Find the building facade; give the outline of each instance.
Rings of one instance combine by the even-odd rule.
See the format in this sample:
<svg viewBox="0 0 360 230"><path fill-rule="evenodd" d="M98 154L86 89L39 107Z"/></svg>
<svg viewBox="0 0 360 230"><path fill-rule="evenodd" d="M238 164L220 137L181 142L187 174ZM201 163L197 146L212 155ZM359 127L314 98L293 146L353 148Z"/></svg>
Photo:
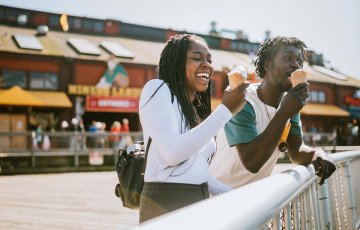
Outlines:
<svg viewBox="0 0 360 230"><path fill-rule="evenodd" d="M34 130L39 125L45 130L61 130L63 121L70 122L73 117L83 120L87 130L94 120L106 123L107 131L113 122L128 119L131 131L141 131L138 113L138 102L141 91L146 82L157 77L157 68L162 48L169 37L182 31L131 24L115 20L88 18L0 6L0 132ZM302 111L304 131L331 132L343 126L347 127L349 123L358 126L357 118L347 110L348 106L342 98L354 94L360 85L360 81L325 68L317 55L309 51L308 60L304 67L310 74L309 80L311 89L310 102ZM226 73L236 65L243 65L248 69L250 82L259 81L254 73L253 54L258 48L260 44L242 40L233 40L217 36L201 35L208 43L212 51L215 71L211 87L213 108L221 102L223 90L228 84ZM115 60L119 73L122 83L103 86L100 83L110 79L108 60ZM2 145L16 145L20 141L1 139ZM21 98L13 101L8 98ZM68 31L63 30L68 25Z"/></svg>

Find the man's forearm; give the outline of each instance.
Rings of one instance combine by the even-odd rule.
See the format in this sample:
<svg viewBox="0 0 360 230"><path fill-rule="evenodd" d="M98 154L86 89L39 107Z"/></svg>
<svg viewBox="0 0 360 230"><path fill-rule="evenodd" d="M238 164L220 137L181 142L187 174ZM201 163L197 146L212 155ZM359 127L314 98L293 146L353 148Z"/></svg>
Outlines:
<svg viewBox="0 0 360 230"><path fill-rule="evenodd" d="M248 144L243 144L237 145L237 149L241 159L245 167L251 172L255 173L259 171L262 166L263 166L273 153L276 148L278 147L278 143L281 137L286 124L288 119L285 118L277 114L271 121L265 130L261 134Z"/></svg>
<svg viewBox="0 0 360 230"><path fill-rule="evenodd" d="M292 135L288 137L288 149L289 157L291 161L297 164L306 165L311 163L316 149L315 149L304 144L302 140L302 138L303 137L299 136Z"/></svg>

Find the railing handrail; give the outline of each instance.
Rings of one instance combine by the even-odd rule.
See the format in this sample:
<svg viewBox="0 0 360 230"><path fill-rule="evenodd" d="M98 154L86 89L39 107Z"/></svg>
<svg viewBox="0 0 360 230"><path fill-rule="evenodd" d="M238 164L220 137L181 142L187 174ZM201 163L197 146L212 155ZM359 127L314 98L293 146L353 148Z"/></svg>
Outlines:
<svg viewBox="0 0 360 230"><path fill-rule="evenodd" d="M142 229L165 229L171 227L171 229L250 229L256 229L263 225L268 220L288 202L301 192L316 179L313 166L309 165L308 167L300 166L295 167L282 173L276 174L258 181L213 198L202 201L182 209L153 220L139 227ZM331 158L337 163L354 158L360 157L360 150L331 154ZM256 198L254 200L254 194L256 194Z"/></svg>
<svg viewBox="0 0 360 230"><path fill-rule="evenodd" d="M360 147L359 145L359 150L349 151L339 153L331 154L330 155L331 159L336 163L340 163L346 160L350 160L352 159L360 156Z"/></svg>
<svg viewBox="0 0 360 230"><path fill-rule="evenodd" d="M142 134L142 131L134 131L115 133L117 134L110 132L112 131L105 130L101 132L100 131L94 132L90 131L72 130L67 130L65 131L43 131L42 130L41 135L56 135L54 136L61 134L59 135L67 134L65 135L82 134L89 134L94 135L92 134L105 135L103 134L110 135L135 135ZM0 131L0 135L31 135L31 134L36 131Z"/></svg>

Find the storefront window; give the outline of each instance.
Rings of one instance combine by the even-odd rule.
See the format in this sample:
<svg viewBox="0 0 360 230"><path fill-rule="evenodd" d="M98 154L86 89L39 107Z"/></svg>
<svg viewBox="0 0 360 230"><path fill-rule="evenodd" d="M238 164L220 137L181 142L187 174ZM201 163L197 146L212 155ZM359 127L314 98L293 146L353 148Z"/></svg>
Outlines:
<svg viewBox="0 0 360 230"><path fill-rule="evenodd" d="M314 102L318 102L318 92L316 91L312 91L311 90L310 95L309 101Z"/></svg>
<svg viewBox="0 0 360 230"><path fill-rule="evenodd" d="M94 25L94 31L97 32L103 32L104 28L104 26L103 22L102 22L98 21L100 22L95 22Z"/></svg>
<svg viewBox="0 0 360 230"><path fill-rule="evenodd" d="M30 88L33 89L38 89L57 90L58 88L58 78L57 74L53 73L32 72L31 72L29 76L30 76Z"/></svg>
<svg viewBox="0 0 360 230"><path fill-rule="evenodd" d="M93 21L89 20L84 20L83 23L83 29L86 30L92 30L93 28Z"/></svg>
<svg viewBox="0 0 360 230"><path fill-rule="evenodd" d="M326 102L325 93L321 91L319 91L319 96L318 94L319 100L320 103L325 103Z"/></svg>
<svg viewBox="0 0 360 230"><path fill-rule="evenodd" d="M60 15L50 15L49 18L49 24L51 28L59 28L60 26Z"/></svg>
<svg viewBox="0 0 360 230"><path fill-rule="evenodd" d="M324 91L311 91L310 93L309 102L322 103L326 103L326 95Z"/></svg>
<svg viewBox="0 0 360 230"><path fill-rule="evenodd" d="M7 9L6 12L6 19L9 21L13 21L14 23L17 19L17 11L16 11L12 9Z"/></svg>
<svg viewBox="0 0 360 230"><path fill-rule="evenodd" d="M69 17L68 22L69 20L69 25L70 29L78 30L81 29L81 20L78 18L73 18Z"/></svg>
<svg viewBox="0 0 360 230"><path fill-rule="evenodd" d="M25 72L21 71L6 70L2 70L4 71L0 72L0 87L4 88L8 88L15 85L25 88L26 86L26 76Z"/></svg>
<svg viewBox="0 0 360 230"><path fill-rule="evenodd" d="M4 9L0 9L0 19L4 19Z"/></svg>

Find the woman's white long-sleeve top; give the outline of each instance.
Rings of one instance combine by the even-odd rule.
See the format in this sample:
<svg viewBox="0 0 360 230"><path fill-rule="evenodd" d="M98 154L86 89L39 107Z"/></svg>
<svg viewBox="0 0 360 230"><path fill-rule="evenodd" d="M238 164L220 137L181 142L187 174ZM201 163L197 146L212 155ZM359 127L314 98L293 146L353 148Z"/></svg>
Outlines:
<svg viewBox="0 0 360 230"><path fill-rule="evenodd" d="M210 194L218 194L232 189L209 175L208 170L208 159L216 149L216 144L214 137L219 129L223 128L226 122L231 119L232 115L228 108L222 104L217 107L201 124L189 130L185 128L184 120L181 115L181 109L179 104L175 95L172 97L169 87L165 83L159 88L163 81L158 79L155 79L148 82L144 87L140 98L139 107L139 111L140 121L143 129L144 141L146 147L150 136L152 140L149 150L145 174L145 182L165 182L195 184L200 184L208 182ZM154 93L158 88L158 92Z"/></svg>

